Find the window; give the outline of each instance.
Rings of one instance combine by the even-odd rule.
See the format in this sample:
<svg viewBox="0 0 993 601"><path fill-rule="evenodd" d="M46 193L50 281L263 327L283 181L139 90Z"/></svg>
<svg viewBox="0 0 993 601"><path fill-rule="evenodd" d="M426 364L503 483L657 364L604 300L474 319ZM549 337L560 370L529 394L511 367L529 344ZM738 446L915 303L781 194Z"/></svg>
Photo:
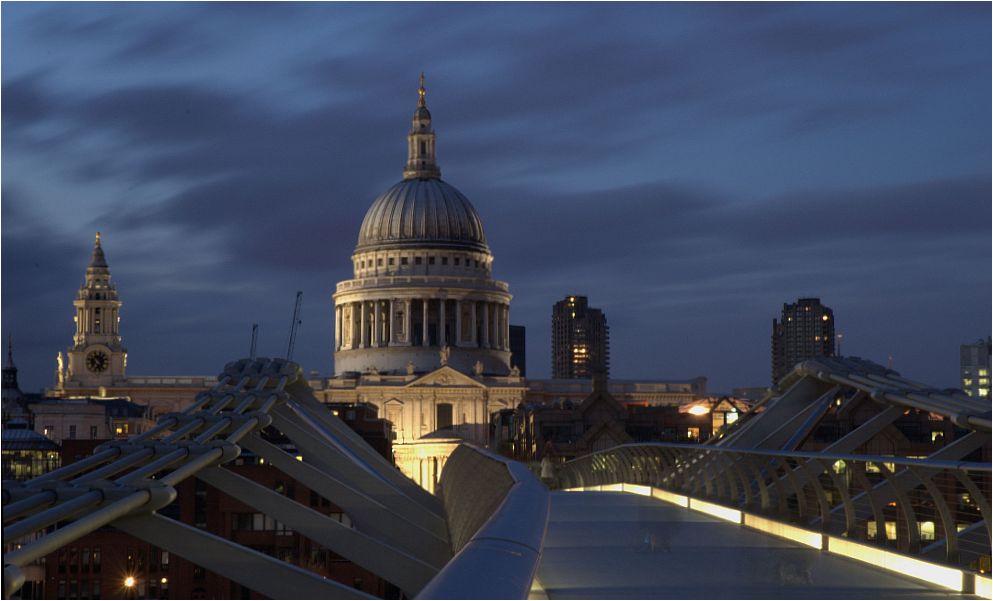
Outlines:
<svg viewBox="0 0 993 601"><path fill-rule="evenodd" d="M89 433L90 431L90 439L96 439L98 436L98 430L97 426L90 426Z"/></svg>
<svg viewBox="0 0 993 601"><path fill-rule="evenodd" d="M404 266L408 265L408 258L406 257L401 257L401 265L405 265Z"/></svg>
<svg viewBox="0 0 993 601"><path fill-rule="evenodd" d="M415 257L415 265L421 265L422 263L422 257Z"/></svg>
<svg viewBox="0 0 993 601"><path fill-rule="evenodd" d="M53 425L49 424L44 426L43 430L43 434L46 436L54 436L55 430Z"/></svg>
<svg viewBox="0 0 993 601"><path fill-rule="evenodd" d="M76 425L70 425L69 428L69 439L76 439Z"/></svg>
<svg viewBox="0 0 993 601"><path fill-rule="evenodd" d="M433 257L429 257L428 260L429 265L434 265L435 263L435 257L431 256Z"/></svg>
<svg viewBox="0 0 993 601"><path fill-rule="evenodd" d="M92 564L92 571L95 573L99 573L101 570L101 551L99 546L93 547Z"/></svg>
<svg viewBox="0 0 993 601"><path fill-rule="evenodd" d="M442 265L447 265L448 263L448 257L442 257L441 259Z"/></svg>
<svg viewBox="0 0 993 601"><path fill-rule="evenodd" d="M393 257L389 257L391 258L388 258L388 265L392 266L395 264L395 260Z"/></svg>
<svg viewBox="0 0 993 601"><path fill-rule="evenodd" d="M452 405L448 403L441 403L437 405L436 414L436 427L438 430L449 429L452 427L453 412L452 411Z"/></svg>
<svg viewBox="0 0 993 601"><path fill-rule="evenodd" d="M376 262L377 266L382 266L383 264L382 258L377 258Z"/></svg>
<svg viewBox="0 0 993 601"><path fill-rule="evenodd" d="M454 257L454 264L455 266L459 266L460 264L460 260L457 256L455 259Z"/></svg>

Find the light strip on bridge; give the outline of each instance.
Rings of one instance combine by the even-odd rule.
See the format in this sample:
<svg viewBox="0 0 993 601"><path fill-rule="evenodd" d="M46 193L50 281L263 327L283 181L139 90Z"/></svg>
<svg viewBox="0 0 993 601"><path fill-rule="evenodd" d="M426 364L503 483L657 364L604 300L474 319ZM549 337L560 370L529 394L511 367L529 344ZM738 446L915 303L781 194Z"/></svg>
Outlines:
<svg viewBox="0 0 993 601"><path fill-rule="evenodd" d="M920 579L953 591L962 592L963 588L963 574L960 570L937 565L878 548L835 537L828 536L828 551L867 563L914 578Z"/></svg>
<svg viewBox="0 0 993 601"><path fill-rule="evenodd" d="M801 544L820 550L823 544L823 534L815 532L754 515L746 513L744 516L744 525L766 533L788 539Z"/></svg>
<svg viewBox="0 0 993 601"><path fill-rule="evenodd" d="M993 581L989 578L977 575L975 578L975 589L974 593L979 597L988 599L993 598Z"/></svg>
<svg viewBox="0 0 993 601"><path fill-rule="evenodd" d="M688 497L653 487L652 490L651 496L657 499L675 504L685 508L689 508L689 501Z"/></svg>
<svg viewBox="0 0 993 601"><path fill-rule="evenodd" d="M644 485L640 485L624 483L622 485L623 491L644 496L651 496L652 487Z"/></svg>
<svg viewBox="0 0 993 601"><path fill-rule="evenodd" d="M741 524L742 519L742 515L741 511L723 506L691 498L689 501L689 508L733 523Z"/></svg>

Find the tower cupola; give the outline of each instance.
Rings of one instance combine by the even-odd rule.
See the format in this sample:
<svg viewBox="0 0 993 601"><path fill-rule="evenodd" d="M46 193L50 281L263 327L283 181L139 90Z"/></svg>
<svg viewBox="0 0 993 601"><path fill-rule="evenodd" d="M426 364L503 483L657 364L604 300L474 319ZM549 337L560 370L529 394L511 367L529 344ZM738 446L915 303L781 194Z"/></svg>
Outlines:
<svg viewBox="0 0 993 601"><path fill-rule="evenodd" d="M426 106L426 89L424 85L424 74L421 72L418 93L418 105L413 115L411 129L408 135L408 160L405 166L403 174L404 179L440 179L441 173L436 160L435 134L431 126L431 115Z"/></svg>

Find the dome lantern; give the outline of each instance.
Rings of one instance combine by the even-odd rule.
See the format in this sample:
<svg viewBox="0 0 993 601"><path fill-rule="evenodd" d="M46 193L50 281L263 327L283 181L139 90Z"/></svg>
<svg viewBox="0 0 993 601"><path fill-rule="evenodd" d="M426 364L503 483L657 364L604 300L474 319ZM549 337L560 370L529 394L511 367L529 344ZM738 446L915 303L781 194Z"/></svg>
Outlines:
<svg viewBox="0 0 993 601"><path fill-rule="evenodd" d="M442 176L436 161L435 146L435 134L431 126L431 116L426 106L426 90L424 86L424 74L421 72L418 91L418 106L413 115L411 129L408 135L408 160L404 169L403 176L405 180L416 179L438 179Z"/></svg>

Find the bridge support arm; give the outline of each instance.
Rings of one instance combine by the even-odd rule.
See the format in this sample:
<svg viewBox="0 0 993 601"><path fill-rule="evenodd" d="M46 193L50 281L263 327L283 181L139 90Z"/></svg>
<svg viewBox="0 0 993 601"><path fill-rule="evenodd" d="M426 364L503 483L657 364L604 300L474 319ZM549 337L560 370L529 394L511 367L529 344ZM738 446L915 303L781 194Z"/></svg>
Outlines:
<svg viewBox="0 0 993 601"><path fill-rule="evenodd" d="M300 482L306 483L307 487L334 503L349 515L358 529L380 539L386 540L438 568L444 565L452 556L447 538L442 538L411 522L360 491L328 474L309 462L299 460L255 434L242 441L242 446L252 451L280 470Z"/></svg>
<svg viewBox="0 0 993 601"><path fill-rule="evenodd" d="M326 599L375 599L361 591L322 577L314 573L182 523L156 514L119 519L113 523L116 528L175 554L222 576L237 582L269 598Z"/></svg>
<svg viewBox="0 0 993 601"><path fill-rule="evenodd" d="M210 468L199 473L197 477L234 498L239 499L282 523L313 541L320 544L378 575L399 587L409 597L413 597L433 577L437 570L420 560L394 547L300 504L277 492L222 468Z"/></svg>

